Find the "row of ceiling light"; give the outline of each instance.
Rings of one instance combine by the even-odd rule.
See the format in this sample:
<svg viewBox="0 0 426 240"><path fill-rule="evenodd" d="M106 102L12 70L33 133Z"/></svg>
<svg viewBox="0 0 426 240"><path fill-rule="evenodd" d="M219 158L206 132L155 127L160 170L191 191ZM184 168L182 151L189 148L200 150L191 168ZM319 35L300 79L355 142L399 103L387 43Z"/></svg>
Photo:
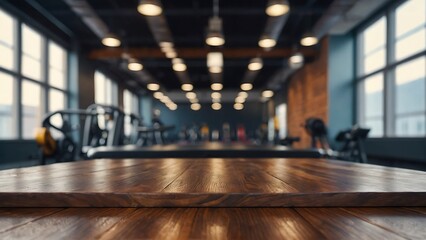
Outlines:
<svg viewBox="0 0 426 240"><path fill-rule="evenodd" d="M209 31L206 38L206 43L210 46L220 46L224 45L225 41L223 34L222 27L222 21L218 14L218 10L215 10L215 15L209 19ZM137 8L140 13L147 16L156 16L160 15L163 11L159 0L140 0ZM288 0L269 0L266 8L266 12L269 16L276 17L286 14L290 11ZM112 34L108 34L103 38L102 42L105 46L112 47L117 47L121 45L121 41L116 35ZM318 40L313 34L307 33L302 38L300 42L302 46L312 46L318 43ZM271 38L267 36L262 36L258 43L260 47L265 48L273 48L276 44L276 40Z"/></svg>
<svg viewBox="0 0 426 240"><path fill-rule="evenodd" d="M214 16L209 19L209 30L206 39L206 43L211 46L220 46L224 45L225 41L222 29L222 21L218 14L218 0L214 0ZM163 42L159 44L161 49L167 57L172 59L172 66L173 70L178 72L185 71L187 67L182 59L178 58L176 52L173 47L173 43ZM163 11L159 0L140 0L137 8L140 13L147 16L159 16ZM269 0L265 11L269 16L276 17L289 13L290 8L289 4L287 0ZM221 73L223 68L223 54L220 52L212 52L207 55L207 64L208 68L211 73ZM191 108L198 111L201 107L198 101L194 92L189 92L193 90L193 84L186 83L181 86L182 90L187 92L186 96L194 96L190 93L194 93L196 98L188 98L191 102ZM110 47L117 47L121 45L120 39L111 33L101 40L103 44ZM262 36L259 41L259 46L266 49L270 49L276 45L276 40L266 36ZM318 40L316 37L310 34L305 34L301 40L301 46L311 46L317 44ZM258 71L262 69L263 65L262 59L257 57L251 60L247 68L251 71ZM132 71L142 71L143 65L135 59L131 58L128 62L128 69ZM289 66L303 64L303 55L298 53L289 58ZM246 101L242 101L241 94L239 94L233 107L238 110L243 109L243 103ZM163 97L158 99L166 104L171 109L176 109L176 104L168 100L163 93ZM221 108L220 101L212 97L212 108L218 110ZM219 91L223 89L222 83L212 83L211 89L215 91ZM249 91L253 88L251 83L243 83L240 90ZM273 91L269 90L265 90L262 94L262 98L269 98L273 96ZM157 97L161 96L156 91ZM244 92L243 96L248 93Z"/></svg>

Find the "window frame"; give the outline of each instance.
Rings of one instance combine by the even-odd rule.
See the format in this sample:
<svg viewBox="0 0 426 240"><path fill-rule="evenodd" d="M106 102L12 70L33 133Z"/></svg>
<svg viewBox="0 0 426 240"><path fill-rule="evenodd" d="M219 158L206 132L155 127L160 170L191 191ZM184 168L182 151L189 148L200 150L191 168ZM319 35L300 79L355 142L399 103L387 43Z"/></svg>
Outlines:
<svg viewBox="0 0 426 240"><path fill-rule="evenodd" d="M14 69L12 70L4 68L0 66L0 72L12 76L14 80L13 95L14 95L12 107L14 109L12 113L13 118L17 120L13 126L14 137L8 138L4 138L0 140L33 140L30 138L24 138L23 129L23 115L22 90L23 82L26 81L37 84L41 90L42 99L39 111L42 116L49 112L49 93L51 89L57 90L64 94L65 102L64 108L68 108L70 105L70 79L69 75L70 63L70 51L62 42L55 38L44 29L37 26L23 17L19 13L0 5L0 10L12 17L14 21L14 41L15 46L13 54L14 56ZM28 27L39 34L42 38L41 55L40 64L41 62L41 76L40 80L27 76L22 73L22 60L24 53L22 47L22 31L24 24ZM65 67L64 71L65 81L65 85L63 89L50 85L49 72L49 45L50 41L63 49L65 54ZM35 123L41 126L41 121L40 123Z"/></svg>
<svg viewBox="0 0 426 240"><path fill-rule="evenodd" d="M365 108L364 110L365 100L364 93L362 87L365 80L370 77L383 72L384 79L383 98L383 136L377 137L372 136L371 138L398 138L402 139L417 138L425 138L426 134L417 136L401 136L396 135L396 122L395 118L396 114L396 105L395 76L396 68L403 64L420 58L426 56L426 49L398 60L396 58L396 44L397 40L396 33L396 12L397 8L404 4L408 0L400 0L386 6L373 15L374 16L363 23L359 28L355 30L355 50L356 48L355 75L354 86L356 90L356 121L361 124L365 123ZM386 51L385 66L367 74L361 74L364 61L362 49L363 49L363 41L362 39L364 31L378 21L381 17L386 17Z"/></svg>

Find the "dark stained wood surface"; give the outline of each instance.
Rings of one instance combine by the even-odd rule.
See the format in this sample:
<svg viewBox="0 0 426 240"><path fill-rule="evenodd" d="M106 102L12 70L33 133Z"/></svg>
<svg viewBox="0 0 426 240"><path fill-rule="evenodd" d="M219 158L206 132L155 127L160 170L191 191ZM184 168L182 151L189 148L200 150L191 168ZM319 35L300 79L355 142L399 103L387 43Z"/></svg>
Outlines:
<svg viewBox="0 0 426 240"><path fill-rule="evenodd" d="M380 206L426 206L426 173L417 171L338 161L314 159L180 159L167 158L169 159L153 159L93 160L0 171L0 207L343 207Z"/></svg>
<svg viewBox="0 0 426 240"><path fill-rule="evenodd" d="M54 209L44 208L40 209L26 208L10 209L0 208L0 239L150 239L298 239L425 239L426 225L426 208L413 209L409 208L80 208Z"/></svg>

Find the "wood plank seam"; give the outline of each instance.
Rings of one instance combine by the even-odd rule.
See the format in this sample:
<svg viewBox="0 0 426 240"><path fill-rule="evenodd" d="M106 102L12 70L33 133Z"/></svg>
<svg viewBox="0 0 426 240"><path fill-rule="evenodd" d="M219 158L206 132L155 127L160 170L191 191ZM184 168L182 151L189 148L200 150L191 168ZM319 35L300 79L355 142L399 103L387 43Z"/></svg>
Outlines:
<svg viewBox="0 0 426 240"><path fill-rule="evenodd" d="M44 218L51 216L67 209L68 208L63 208L45 215L35 218L29 221L24 223L18 224L10 228L0 231L0 234L6 233L15 229L19 228L37 221Z"/></svg>
<svg viewBox="0 0 426 240"><path fill-rule="evenodd" d="M168 184L160 191L162 192L168 187L172 184L181 176L190 168L191 168L192 164L189 164L188 167L187 167L176 177Z"/></svg>

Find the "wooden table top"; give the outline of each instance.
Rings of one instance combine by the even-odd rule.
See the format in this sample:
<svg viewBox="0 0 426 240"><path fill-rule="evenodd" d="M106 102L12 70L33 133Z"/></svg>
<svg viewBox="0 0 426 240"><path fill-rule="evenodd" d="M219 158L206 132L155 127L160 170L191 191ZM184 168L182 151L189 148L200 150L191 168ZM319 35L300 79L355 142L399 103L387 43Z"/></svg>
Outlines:
<svg viewBox="0 0 426 240"><path fill-rule="evenodd" d="M317 149L295 149L284 146L270 145L261 145L236 143L206 142L208 143L190 144L178 144L158 145L143 147L132 145L108 147L103 146L90 149L87 154L89 158L95 159L102 158L176 158L320 158L325 155Z"/></svg>
<svg viewBox="0 0 426 240"><path fill-rule="evenodd" d="M413 207L426 206L426 173L418 171L319 159L188 159L170 158L166 159L134 159L112 160L105 159L63 163L19 169L0 171L0 207L322 207L409 206Z"/></svg>
<svg viewBox="0 0 426 240"><path fill-rule="evenodd" d="M425 206L426 173L417 171L317 159L171 159L155 159L93 160L0 171L0 239L241 239L417 239L426 239L426 207L360 207L365 206ZM318 208L314 206L359 206ZM158 206L182 206L179 208L163 208ZM268 207L264 206L305 206L301 207ZM139 206L157 206L154 208L144 208ZM253 208L246 208L241 206L262 206ZM117 205L121 208L110 208Z"/></svg>
<svg viewBox="0 0 426 240"><path fill-rule="evenodd" d="M395 239L426 239L426 208L65 208L24 208L16 209L0 208L0 239L148 239L293 239Z"/></svg>

